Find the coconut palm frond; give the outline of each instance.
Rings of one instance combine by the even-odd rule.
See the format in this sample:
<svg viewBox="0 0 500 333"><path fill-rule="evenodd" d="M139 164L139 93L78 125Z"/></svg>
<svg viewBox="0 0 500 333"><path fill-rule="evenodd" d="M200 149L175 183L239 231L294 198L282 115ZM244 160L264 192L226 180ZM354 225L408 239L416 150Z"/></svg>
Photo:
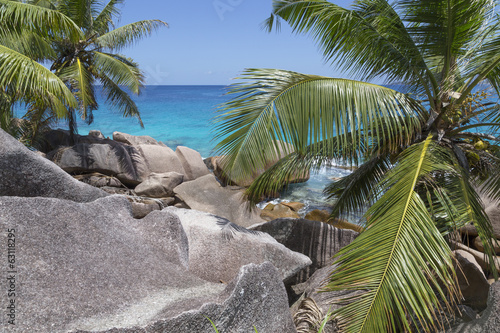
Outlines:
<svg viewBox="0 0 500 333"><path fill-rule="evenodd" d="M340 147L352 145L354 151L378 144L381 140L387 145L397 146L405 143L416 132L420 130L422 110L418 103L407 96L388 88L356 81L301 74L282 70L248 69L241 78L251 82L234 84L230 93L238 95L220 107L219 114L215 119L217 134L216 139L221 139L215 149L222 155L228 155L227 165L236 178L243 177L254 170L263 168L272 153L278 159L279 141L291 144L296 153L303 154L317 143L324 142L328 138L336 137L338 144L326 146L331 150L322 149L323 154L329 156L339 155ZM364 131L374 133L374 140L369 140L363 135ZM354 155L343 156L350 162Z"/></svg>
<svg viewBox="0 0 500 333"><path fill-rule="evenodd" d="M374 156L355 170L349 175L331 183L324 189L324 195L334 202L333 209L331 215L333 217L346 217L353 213L361 211L371 205L376 199L371 194L376 186L382 179L387 171L390 169L391 165L387 157L383 156Z"/></svg>
<svg viewBox="0 0 500 333"><path fill-rule="evenodd" d="M105 92L106 97L106 101L112 105L110 106L117 108L121 114L125 117L136 117L138 120L141 127L144 127L140 114L139 110L136 104L132 99L128 93L126 92L110 78L103 74L100 74L100 80L103 85L103 89Z"/></svg>
<svg viewBox="0 0 500 333"><path fill-rule="evenodd" d="M415 87L420 87L429 98L438 87L436 79L428 67L421 52L408 32L404 23L394 8L386 1L358 1L349 9L343 8L328 1L318 0L300 1L296 0L273 1L273 12L271 17L266 23L269 30L281 19L288 22L296 33L309 33L322 48L325 59L364 79L374 78L384 73L389 81L399 81Z"/></svg>
<svg viewBox="0 0 500 333"><path fill-rule="evenodd" d="M20 2L5 0L0 0L0 20L3 24L8 25L10 29L20 31L24 30L31 31L41 36L48 37L56 35L61 36L65 36L74 41L80 40L83 36L83 34L79 27L69 18L65 15L55 10L35 5Z"/></svg>
<svg viewBox="0 0 500 333"><path fill-rule="evenodd" d="M441 309L440 301L449 306L458 293L454 287L455 275L451 258L451 251L433 221L422 198L416 193L415 189L420 179L436 170L450 169L447 165L442 164L439 157L439 149L430 136L423 142L412 146L405 151L394 168L384 179L381 186L383 195L366 213L367 227L355 241L339 252L337 261L339 265L331 275L331 280L327 287L331 290L365 290L363 294L355 296L352 303L334 312L340 328L348 332L384 332L402 330L409 331L411 326L410 315L427 331L438 326L436 309ZM452 300L447 299L447 295L452 295Z"/></svg>
<svg viewBox="0 0 500 333"><path fill-rule="evenodd" d="M0 87L4 88L11 85L19 94L28 94L31 96L46 92L56 96L60 103L72 106L76 106L76 101L71 92L66 86L62 80L43 66L34 61L22 54L8 48L4 46L0 45Z"/></svg>
<svg viewBox="0 0 500 333"><path fill-rule="evenodd" d="M134 93L139 94L141 86L143 88L144 76L139 69L137 64L132 62L130 59L126 62L121 61L121 58L117 58L112 54L100 52L93 52L94 57L94 61L96 68L97 76L101 73L106 73L106 76L119 86L124 86Z"/></svg>
<svg viewBox="0 0 500 333"><path fill-rule="evenodd" d="M167 23L160 20L143 20L120 27L106 33L100 36L96 39L96 43L104 48L116 51L131 45L141 39L150 35L162 27L168 27Z"/></svg>
<svg viewBox="0 0 500 333"><path fill-rule="evenodd" d="M82 119L88 119L93 110L97 109L97 104L92 86L93 82L93 78L87 67L81 59L77 58L75 62L71 65L62 69L59 73L59 75L64 82L69 82L74 91L79 103L79 109Z"/></svg>
<svg viewBox="0 0 500 333"><path fill-rule="evenodd" d="M93 23L93 30L97 32L100 36L110 31L110 29L114 24L112 19L120 14L120 9L116 6L123 4L124 0L110 0L97 16Z"/></svg>

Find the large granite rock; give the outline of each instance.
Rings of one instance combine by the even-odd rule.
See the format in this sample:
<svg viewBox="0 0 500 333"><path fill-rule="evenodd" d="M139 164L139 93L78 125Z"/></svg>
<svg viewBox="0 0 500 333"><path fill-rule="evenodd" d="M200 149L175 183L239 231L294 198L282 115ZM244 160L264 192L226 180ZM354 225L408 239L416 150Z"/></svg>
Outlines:
<svg viewBox="0 0 500 333"><path fill-rule="evenodd" d="M485 211L489 218L491 222L493 229L494 234L496 238L500 240L500 202L495 200L492 200L484 196L481 197L485 207Z"/></svg>
<svg viewBox="0 0 500 333"><path fill-rule="evenodd" d="M229 187L222 187L212 174L208 174L193 181L185 182L175 188L174 191L179 198L183 201L191 208L197 210L214 214L225 218L240 226L248 227L254 224L265 222L260 217L260 210L256 208L250 211L243 197L243 193L239 190L234 190Z"/></svg>
<svg viewBox="0 0 500 333"><path fill-rule="evenodd" d="M189 240L189 271L199 277L212 282L230 281L236 276L241 266L252 263L258 264L268 261L272 263L279 271L283 280L293 276L302 269L311 264L311 260L304 255L290 250L265 233L247 230L232 223L226 219L210 214L193 210L169 207L164 210L177 214L180 220Z"/></svg>
<svg viewBox="0 0 500 333"><path fill-rule="evenodd" d="M467 323L462 323L452 328L447 330L446 333L500 333L500 282L497 282L491 285L490 291L487 302L487 308L482 313L480 318Z"/></svg>
<svg viewBox="0 0 500 333"><path fill-rule="evenodd" d="M220 333L245 333L254 332L254 328L260 333L297 333L289 310L284 287L279 278L279 273L269 262L258 265L252 264L242 267L237 277L226 288L218 300L206 303L196 310L185 312L178 316L171 319L159 321L144 328L136 328L128 330L114 330L108 333L148 333L152 332L159 333L183 333L187 332L206 333L214 333L215 331L208 319L212 321Z"/></svg>
<svg viewBox="0 0 500 333"><path fill-rule="evenodd" d="M132 146L136 146L144 144L157 145L164 145L153 138L149 136L136 136L125 133L117 132L113 132L113 140L119 142L127 144Z"/></svg>
<svg viewBox="0 0 500 333"><path fill-rule="evenodd" d="M150 174L146 180L138 185L135 189L136 195L143 196L153 198L161 198L170 197L174 196L174 188L183 182L184 175L174 172L170 172L168 173L160 174L154 173Z"/></svg>
<svg viewBox="0 0 500 333"><path fill-rule="evenodd" d="M115 177L125 184L136 185L144 180L149 173L144 158L134 147L118 143L108 139L104 139L97 143L79 143L73 146L60 148L47 154L47 157L68 173L85 173L98 172L106 175Z"/></svg>
<svg viewBox="0 0 500 333"><path fill-rule="evenodd" d="M190 260L188 238L177 216L167 211L154 211L141 221L131 218L129 201L119 196L111 196L89 203L80 203L50 198L0 197L0 228L5 231L0 235L2 244L15 244L10 251L16 257L8 269L16 272L0 283L1 289L15 288L16 295L5 299L13 307L6 309L18 332L149 332L213 332L205 314L216 323L221 332L249 332L254 324L262 332L294 332L281 276L270 263L243 267L236 275L237 279L227 285L205 281L187 271ZM0 325L3 331L13 327L5 319ZM214 264L206 260L207 267Z"/></svg>
<svg viewBox="0 0 500 333"><path fill-rule="evenodd" d="M463 298L463 304L467 305L479 310L486 308L486 303L490 287L488 281L481 268L475 259L473 255L463 250L456 250L454 253L457 260L458 266L456 264L455 267L460 288Z"/></svg>
<svg viewBox="0 0 500 333"><path fill-rule="evenodd" d="M173 150L166 146L145 144L140 145L136 146L145 160L148 169L150 173L159 173L176 172L181 174L185 174L185 171L179 159Z"/></svg>
<svg viewBox="0 0 500 333"><path fill-rule="evenodd" d="M480 265L482 269L486 271L490 270L490 265L486 256L484 253L480 252L469 247L461 243L453 241L451 241L452 248L456 250L462 250L471 254L479 265ZM494 264L498 272L500 273L500 256L494 256L493 259Z"/></svg>
<svg viewBox="0 0 500 333"><path fill-rule="evenodd" d="M211 173L203 161L203 160L199 152L184 146L178 146L175 152L181 163L185 172L185 181L193 180L203 176Z"/></svg>
<svg viewBox="0 0 500 333"><path fill-rule="evenodd" d="M359 234L351 230L343 229L338 229L330 225L317 221L312 221L304 219L277 219L257 226L251 229L268 233L279 242L291 250L301 253L311 258L312 264L304 269L289 282L293 284L298 284L307 280L315 271L332 263L332 257L342 248L350 244Z"/></svg>
<svg viewBox="0 0 500 333"><path fill-rule="evenodd" d="M267 221L271 221L280 218L300 218L299 214L291 208L286 205L282 204L276 204L269 203L262 211L260 215L261 218Z"/></svg>
<svg viewBox="0 0 500 333"><path fill-rule="evenodd" d="M56 165L43 157L29 150L14 138L0 129L0 196L39 197L45 197L62 198L78 202L89 202L99 198L107 196L105 192L86 184L79 182L73 178Z"/></svg>

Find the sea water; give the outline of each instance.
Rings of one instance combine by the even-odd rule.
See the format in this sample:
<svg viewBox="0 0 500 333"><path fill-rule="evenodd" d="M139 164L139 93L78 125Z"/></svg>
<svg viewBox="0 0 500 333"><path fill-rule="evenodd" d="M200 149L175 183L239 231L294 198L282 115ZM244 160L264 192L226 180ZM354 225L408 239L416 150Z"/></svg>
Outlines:
<svg viewBox="0 0 500 333"><path fill-rule="evenodd" d="M218 105L229 100L230 96L226 95L227 87L223 86L146 86L140 96L132 96L138 107L145 127L141 128L136 118L124 118L106 104L103 96L99 96L99 109L94 112L94 122L89 125L79 121L78 128L79 134L85 135L91 130L99 130L107 137L112 137L112 132L117 131L135 135L148 135L174 149L180 145L189 147L198 151L205 158L213 155L215 146L213 121ZM330 204L322 193L324 187L334 179L350 174L350 170L333 167L325 167L313 173L307 183L293 184L284 192L279 200L304 202L307 206L308 210L328 208Z"/></svg>

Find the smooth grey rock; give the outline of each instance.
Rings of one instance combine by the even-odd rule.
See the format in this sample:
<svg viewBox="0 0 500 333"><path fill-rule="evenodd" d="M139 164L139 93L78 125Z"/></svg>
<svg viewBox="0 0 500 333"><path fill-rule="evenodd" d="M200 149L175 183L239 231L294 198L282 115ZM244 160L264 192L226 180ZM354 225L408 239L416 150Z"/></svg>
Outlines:
<svg viewBox="0 0 500 333"><path fill-rule="evenodd" d="M134 146L145 144L146 145L160 145L157 140L156 140L150 136L136 136L125 133L117 132L113 132L113 140L119 142Z"/></svg>
<svg viewBox="0 0 500 333"><path fill-rule="evenodd" d="M160 210L160 207L156 204L146 204L138 202L133 202L131 203L132 207L132 215L134 218L141 219L143 218L153 211L158 210Z"/></svg>
<svg viewBox="0 0 500 333"><path fill-rule="evenodd" d="M214 214L225 218L240 226L247 227L251 226L255 224L265 222L260 216L260 209L256 208L249 212L247 204L244 200L243 193L239 190L234 190L227 187L222 187L212 174L208 174L195 180L183 183L174 189L177 196L191 208L197 210Z"/></svg>
<svg viewBox="0 0 500 333"><path fill-rule="evenodd" d="M193 210L181 209L173 207L169 207L164 210L178 215L189 241L189 271L199 277L212 282L229 281L235 277L242 266L252 263L258 264L267 261L271 262L280 272L282 279L286 279L292 276L305 267L311 264L310 259L304 255L290 250L265 233L247 230L232 223L226 219L210 214Z"/></svg>
<svg viewBox="0 0 500 333"><path fill-rule="evenodd" d="M88 136L93 137L99 139L105 139L105 138L101 131L97 130L90 130Z"/></svg>
<svg viewBox="0 0 500 333"><path fill-rule="evenodd" d="M200 153L190 148L182 146L178 146L175 152L179 159L185 171L185 181L193 180L208 174L210 173L201 156Z"/></svg>
<svg viewBox="0 0 500 333"><path fill-rule="evenodd" d="M491 285L489 296L488 295L487 308L482 313L480 318L466 323L462 323L445 331L448 333L500 333L500 282L497 282Z"/></svg>
<svg viewBox="0 0 500 333"><path fill-rule="evenodd" d="M344 229L339 229L325 223L303 219L294 219L285 218L278 219L259 225L251 229L265 232L269 234L279 242L291 250L301 253L307 256L312 260L312 264L300 272L289 282L292 284L298 284L307 280L316 270L332 263L331 258L342 248L350 244L359 234L355 231Z"/></svg>
<svg viewBox="0 0 500 333"><path fill-rule="evenodd" d="M154 173L150 174L146 180L138 185L135 189L136 194L140 196L144 196L154 198L163 198L170 197L174 196L174 188L180 184L181 184L185 175L174 172L160 174Z"/></svg>
<svg viewBox="0 0 500 333"><path fill-rule="evenodd" d="M89 202L107 196L106 193L89 185L80 182L74 179L55 164L39 155L29 150L14 138L0 129L0 196L39 197L46 197L61 198L78 202Z"/></svg>
<svg viewBox="0 0 500 333"><path fill-rule="evenodd" d="M485 211L489 218L491 222L493 229L494 234L496 238L500 240L500 201L492 200L486 197L487 196L482 196L481 198L483 203L485 207Z"/></svg>
<svg viewBox="0 0 500 333"><path fill-rule="evenodd" d="M460 289L463 297L463 303L477 309L482 310L486 307L486 303L490 287L489 283L480 266L475 259L473 255L463 250L456 250L454 253L460 267L455 266Z"/></svg>
<svg viewBox="0 0 500 333"><path fill-rule="evenodd" d="M208 318L212 321L220 333L245 333L254 332L254 328L261 333L297 333L288 306L285 290L275 267L269 263L264 263L259 265L252 264L242 267L237 276L218 297L209 302L201 302L197 300L190 300L190 306L197 310L184 312L177 316L171 310L159 313L158 318L166 317L170 319L161 319L145 327L137 327L126 329L121 328L98 332L103 333L183 333L191 332L202 333L215 333L214 329ZM85 330L78 333L91 333ZM181 307L187 304L181 303Z"/></svg>
<svg viewBox="0 0 500 333"><path fill-rule="evenodd" d="M180 161L177 156L173 150L166 146L154 145L141 144L136 146L145 160L149 173L159 173L176 172L181 174L185 174L185 171Z"/></svg>
<svg viewBox="0 0 500 333"><path fill-rule="evenodd" d="M153 212L141 221L131 218L129 201L119 196L111 196L85 204L50 198L0 197L0 223L2 244L7 244L7 230L11 229L15 235L16 277L16 303L18 307L16 327L19 332L66 332L79 329L99 330L123 327L145 326L166 308L181 309L177 305L192 298L215 295L222 289L219 285L203 281L186 271L188 260L188 248L187 237L177 217L169 212ZM7 279L1 279L0 288L7 291Z"/></svg>

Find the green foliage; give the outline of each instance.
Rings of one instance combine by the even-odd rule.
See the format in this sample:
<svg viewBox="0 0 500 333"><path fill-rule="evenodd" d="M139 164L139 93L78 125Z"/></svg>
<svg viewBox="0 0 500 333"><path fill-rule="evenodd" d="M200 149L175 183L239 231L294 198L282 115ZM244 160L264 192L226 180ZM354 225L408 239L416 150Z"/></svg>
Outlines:
<svg viewBox="0 0 500 333"><path fill-rule="evenodd" d="M143 127L139 111L126 90L138 95L144 83L144 77L137 63L123 55L112 52L130 45L167 24L159 20L146 20L133 23L115 29L113 20L121 13L118 7L124 0L97 1L83 0L66 0L58 1L44 0L14 1L0 0L0 89L10 94L10 105L20 101L28 105L27 121L38 119L65 118L70 120L70 128L75 125L74 118L76 112L90 124L93 119L92 112L98 108L94 88L94 84L102 84L107 101L125 116L136 117ZM50 71L36 62L51 63Z"/></svg>
<svg viewBox="0 0 500 333"><path fill-rule="evenodd" d="M493 263L492 229L476 189L494 199L500 199L500 105L489 100L485 88L500 90L500 22L495 14L497 2L488 0L414 1L357 0L347 9L325 0L273 0L273 14L264 24L270 31L286 21L297 33L311 35L322 49L325 60L362 79L385 78L387 84L404 84L405 94L383 87L359 81L308 75L283 70L253 69L245 70L241 83L234 84L230 92L235 97L221 106L214 123L218 134L217 153L224 155L228 173L235 179L264 166L269 157L286 148L287 155L256 179L245 193L253 203L282 190L292 175L319 167L333 160L360 166L352 174L327 186L325 192L333 202L333 217L353 213L368 205L368 210L364 217L365 231L337 257L338 267L332 275L328 290L350 289L363 292L331 315L345 332L379 332L410 331L420 327L427 331L443 327L439 311L450 309L460 297L452 264L452 253L447 241L450 234L471 221L479 231L493 274L498 275Z"/></svg>

